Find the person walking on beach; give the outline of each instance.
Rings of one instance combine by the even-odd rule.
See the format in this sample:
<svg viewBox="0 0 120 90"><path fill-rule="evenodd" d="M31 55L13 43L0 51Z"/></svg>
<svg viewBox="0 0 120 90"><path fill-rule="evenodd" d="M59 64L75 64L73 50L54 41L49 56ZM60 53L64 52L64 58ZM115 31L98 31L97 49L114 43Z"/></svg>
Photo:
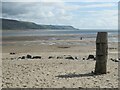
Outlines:
<svg viewBox="0 0 120 90"><path fill-rule="evenodd" d="M81 40L84 38L80 37L80 41Z"/></svg>

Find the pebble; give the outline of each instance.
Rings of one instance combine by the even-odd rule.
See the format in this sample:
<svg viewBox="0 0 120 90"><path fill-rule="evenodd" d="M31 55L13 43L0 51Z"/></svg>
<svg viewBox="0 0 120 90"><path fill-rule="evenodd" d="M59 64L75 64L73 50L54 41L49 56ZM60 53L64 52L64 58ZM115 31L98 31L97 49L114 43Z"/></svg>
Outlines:
<svg viewBox="0 0 120 90"><path fill-rule="evenodd" d="M111 80L107 79L106 81L109 82Z"/></svg>

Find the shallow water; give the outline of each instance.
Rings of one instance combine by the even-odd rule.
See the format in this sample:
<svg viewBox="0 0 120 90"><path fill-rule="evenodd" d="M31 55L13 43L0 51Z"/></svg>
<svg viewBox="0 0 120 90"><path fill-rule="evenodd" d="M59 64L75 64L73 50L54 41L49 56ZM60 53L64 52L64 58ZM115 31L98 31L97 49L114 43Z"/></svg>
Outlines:
<svg viewBox="0 0 120 90"><path fill-rule="evenodd" d="M91 41L91 39L94 40L96 39L97 32L108 32L109 39L107 40L110 42L118 42L118 36L117 38L118 34L119 33L115 30L111 31L106 30L102 31L104 30L93 30L95 31L91 30L6 30L2 31L2 36L50 36L55 35L53 36L66 35L80 35L80 37L77 37L79 36L73 37L77 39L79 38L79 40L81 36L82 37L88 37ZM112 36L116 36L117 37L112 37Z"/></svg>

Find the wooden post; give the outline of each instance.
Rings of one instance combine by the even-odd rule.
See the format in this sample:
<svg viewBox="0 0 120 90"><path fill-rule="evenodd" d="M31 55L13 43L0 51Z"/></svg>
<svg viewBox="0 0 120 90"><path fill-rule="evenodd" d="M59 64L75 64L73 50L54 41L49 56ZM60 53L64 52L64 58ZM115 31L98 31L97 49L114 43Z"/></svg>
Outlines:
<svg viewBox="0 0 120 90"><path fill-rule="evenodd" d="M98 32L96 40L96 59L95 72L93 73L98 74L106 74L107 72L107 64L108 50L108 45L107 32Z"/></svg>

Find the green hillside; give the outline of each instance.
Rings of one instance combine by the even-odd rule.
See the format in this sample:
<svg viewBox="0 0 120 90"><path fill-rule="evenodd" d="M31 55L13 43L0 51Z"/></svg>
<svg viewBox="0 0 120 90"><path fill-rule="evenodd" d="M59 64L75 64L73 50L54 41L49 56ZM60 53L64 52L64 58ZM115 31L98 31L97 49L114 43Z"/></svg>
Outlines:
<svg viewBox="0 0 120 90"><path fill-rule="evenodd" d="M2 29L5 30L18 30L31 29L57 29L61 30L59 29L63 30L61 29L66 30L77 30L77 29L71 26L64 26L60 25L62 26L58 25L40 25L32 22L28 22L15 20L7 19L0 19L1 20L2 20Z"/></svg>

